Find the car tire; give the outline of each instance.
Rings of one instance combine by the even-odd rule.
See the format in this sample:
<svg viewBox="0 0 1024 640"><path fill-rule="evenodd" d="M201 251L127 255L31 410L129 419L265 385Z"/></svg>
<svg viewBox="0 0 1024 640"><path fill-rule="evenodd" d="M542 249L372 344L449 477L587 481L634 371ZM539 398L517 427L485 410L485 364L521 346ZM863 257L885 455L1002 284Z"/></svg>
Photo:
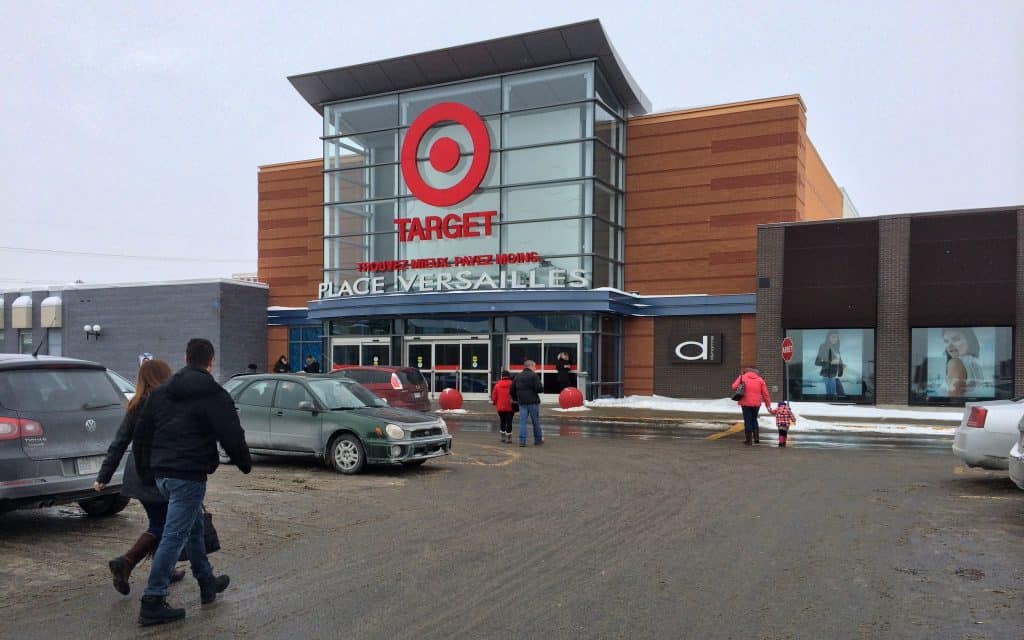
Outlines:
<svg viewBox="0 0 1024 640"><path fill-rule="evenodd" d="M329 448L328 460L336 472L348 475L360 474L366 463L366 457L364 448L358 437L348 433L343 433L333 439Z"/></svg>
<svg viewBox="0 0 1024 640"><path fill-rule="evenodd" d="M92 499L79 501L78 503L87 516L94 517L105 517L114 515L122 511L128 504L130 499L119 494L114 494Z"/></svg>
<svg viewBox="0 0 1024 640"><path fill-rule="evenodd" d="M422 465L426 462L426 459L420 459L418 460L412 460L403 462L403 465L407 467L418 467Z"/></svg>

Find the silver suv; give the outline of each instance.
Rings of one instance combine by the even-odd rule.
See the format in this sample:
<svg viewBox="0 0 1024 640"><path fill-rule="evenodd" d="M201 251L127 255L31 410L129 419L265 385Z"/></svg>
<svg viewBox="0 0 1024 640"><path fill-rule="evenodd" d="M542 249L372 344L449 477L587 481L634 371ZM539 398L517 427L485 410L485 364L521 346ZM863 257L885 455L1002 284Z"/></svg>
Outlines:
<svg viewBox="0 0 1024 640"><path fill-rule="evenodd" d="M94 492L92 485L107 450L124 416L124 397L102 365L85 361L58 357L0 354L0 513L17 509L47 507L76 501L89 516L111 515L123 510L129 500L119 494L122 477L122 468L115 474L102 495Z"/></svg>

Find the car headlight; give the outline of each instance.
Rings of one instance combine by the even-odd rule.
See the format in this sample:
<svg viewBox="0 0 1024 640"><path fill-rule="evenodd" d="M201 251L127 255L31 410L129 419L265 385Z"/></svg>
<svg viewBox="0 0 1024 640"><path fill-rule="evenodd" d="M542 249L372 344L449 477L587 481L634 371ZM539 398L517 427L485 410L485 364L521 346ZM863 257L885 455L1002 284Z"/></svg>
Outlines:
<svg viewBox="0 0 1024 640"><path fill-rule="evenodd" d="M389 438L394 439L405 439L405 431L397 425L393 424L386 424L385 430Z"/></svg>
<svg viewBox="0 0 1024 640"><path fill-rule="evenodd" d="M442 433L446 435L448 434L448 430L447 425L444 419L443 418L439 418L439 423Z"/></svg>

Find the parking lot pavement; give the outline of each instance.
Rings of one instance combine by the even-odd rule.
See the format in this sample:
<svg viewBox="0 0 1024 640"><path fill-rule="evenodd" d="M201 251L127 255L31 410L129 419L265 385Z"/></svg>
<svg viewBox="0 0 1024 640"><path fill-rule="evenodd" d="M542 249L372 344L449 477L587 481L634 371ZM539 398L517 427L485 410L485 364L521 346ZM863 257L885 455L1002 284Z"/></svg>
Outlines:
<svg viewBox="0 0 1024 640"><path fill-rule="evenodd" d="M148 562L134 576L132 597L119 597L110 586L104 562L135 539L146 518L136 505L108 520L86 519L73 506L0 516L0 638L223 638L675 638L1019 638L1024 592L1024 497L1003 474L960 469L951 454L928 449L795 448L745 447L733 439L549 438L542 448L500 445L494 433L465 430L456 435L455 455L414 469L377 469L358 477L342 477L314 463L292 459L261 459L249 477L224 467L211 480L208 507L214 512L224 549L212 557L216 567L232 575L232 585L215 604L201 608L194 580L172 587L170 601L188 607L186 621L140 633L134 622Z"/></svg>

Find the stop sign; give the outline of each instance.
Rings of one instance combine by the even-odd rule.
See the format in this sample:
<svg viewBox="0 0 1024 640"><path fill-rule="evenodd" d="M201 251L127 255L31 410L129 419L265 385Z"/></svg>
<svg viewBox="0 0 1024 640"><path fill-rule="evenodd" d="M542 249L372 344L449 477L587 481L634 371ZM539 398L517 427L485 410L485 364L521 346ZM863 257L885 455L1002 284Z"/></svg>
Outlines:
<svg viewBox="0 0 1024 640"><path fill-rule="evenodd" d="M786 336L782 342L781 349L782 357L784 361L788 363L793 358L794 347L792 339Z"/></svg>

